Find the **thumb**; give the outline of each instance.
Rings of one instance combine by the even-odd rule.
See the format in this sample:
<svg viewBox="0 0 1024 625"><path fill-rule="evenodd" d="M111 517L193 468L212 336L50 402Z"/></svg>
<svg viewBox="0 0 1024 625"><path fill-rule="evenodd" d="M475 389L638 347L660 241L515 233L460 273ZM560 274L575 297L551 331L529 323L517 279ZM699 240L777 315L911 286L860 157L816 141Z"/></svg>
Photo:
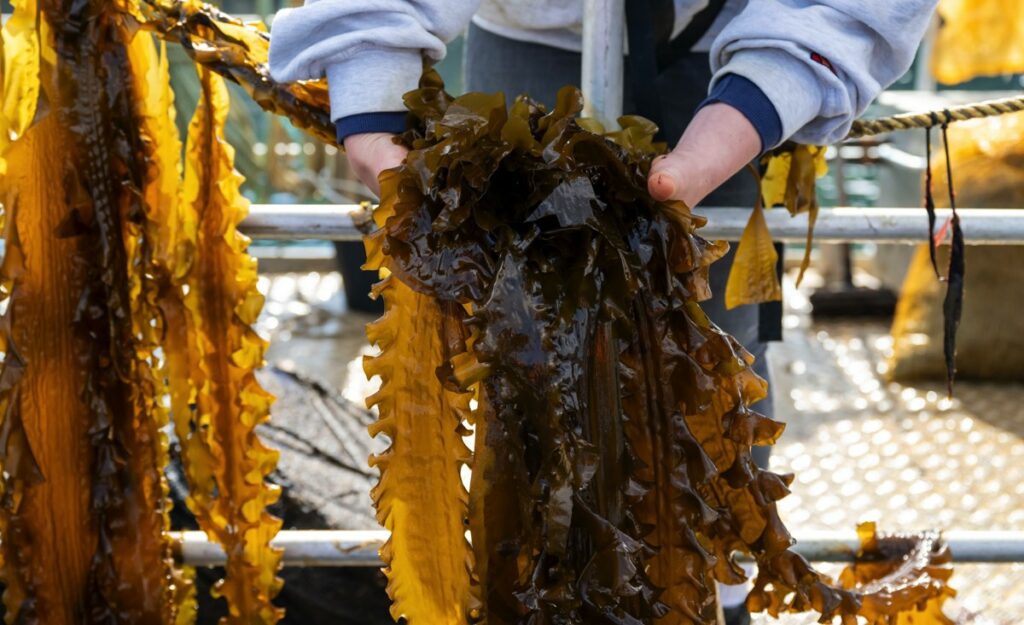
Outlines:
<svg viewBox="0 0 1024 625"><path fill-rule="evenodd" d="M652 164L648 179L648 191L654 199L661 202L682 199L683 183L684 178L682 169L685 164L685 160L674 153L657 157Z"/></svg>
<svg viewBox="0 0 1024 625"><path fill-rule="evenodd" d="M657 158L652 164L648 179L648 189L653 198L659 201L678 200L693 208L716 188L736 173L757 156L761 148L761 139L758 132L742 113L728 104L715 103L702 108L687 127L678 143L671 153Z"/></svg>

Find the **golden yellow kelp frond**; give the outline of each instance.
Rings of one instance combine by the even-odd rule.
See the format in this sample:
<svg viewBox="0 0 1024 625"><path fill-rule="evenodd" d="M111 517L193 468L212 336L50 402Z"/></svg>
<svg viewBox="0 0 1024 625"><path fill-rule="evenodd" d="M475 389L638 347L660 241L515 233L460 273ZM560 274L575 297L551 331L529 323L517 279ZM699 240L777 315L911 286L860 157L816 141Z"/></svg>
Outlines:
<svg viewBox="0 0 1024 625"><path fill-rule="evenodd" d="M476 606L470 594L471 552L466 538L467 496L459 472L470 456L461 436L467 435L462 421L468 416L470 395L446 390L437 377L437 368L445 362L450 339L458 341L462 316L446 314L431 297L420 295L390 275L378 288L378 295L384 297L386 312L382 319L368 327L369 340L381 348L382 355L365 360L364 367L368 376L381 375L382 389L368 400L368 406L377 406L381 417L371 429L372 436L383 432L392 443L388 450L372 459L371 464L380 468L381 480L372 493L380 522L393 533L381 554L385 563L394 619L403 617L411 624L461 625L472 620L470 613Z"/></svg>
<svg viewBox="0 0 1024 625"><path fill-rule="evenodd" d="M6 169L4 154L10 143L23 135L29 127L35 117L40 91L40 61L41 49L37 27L37 8L35 0L12 0L13 13L0 32L0 92L2 96L0 103L0 176Z"/></svg>
<svg viewBox="0 0 1024 625"><path fill-rule="evenodd" d="M222 78L200 67L201 97L189 128L184 193L185 206L199 224L195 256L185 301L192 343L189 347L198 357L190 363L192 380L197 390L193 431L183 443L192 491L188 505L209 537L222 545L228 554L227 574L215 591L228 602L227 624L270 625L278 621L284 612L271 603L283 583L276 576L282 553L268 545L282 523L265 509L279 498L279 489L264 482L276 465L278 454L264 446L255 433L255 427L268 419L272 396L259 386L253 372L262 365L265 342L252 328L264 302L257 288L256 260L247 254L248 239L236 230L247 213L248 203L239 192L241 177L233 168L234 151L222 137L228 108L228 94Z"/></svg>
<svg viewBox="0 0 1024 625"><path fill-rule="evenodd" d="M180 215L181 143L174 122L174 110L166 48L157 49L151 36L143 34L134 37L127 49L132 70L136 110L145 147L147 169L142 189L143 215L138 224L132 224L132 232L143 244L135 254L137 260L129 266L133 313L132 331L138 342L136 353L147 373L147 384L132 389L136 401L152 416L147 422L154 445L154 465L162 470L169 462L167 436L163 430L169 422L169 409L160 399L171 394L167 336L175 334L178 328L168 328L168 322L184 324L184 319L171 317L164 312L162 302L174 289L173 276L187 267L185 260L166 250L186 247L180 236ZM164 622L187 624L195 619L195 595L190 573L172 569L172 583L164 591L169 612ZM162 515L162 528L169 529L171 504L166 480L161 478L159 491L154 493L156 508ZM170 561L170 541L165 537L166 558ZM162 349L164 358L157 356Z"/></svg>
<svg viewBox="0 0 1024 625"><path fill-rule="evenodd" d="M828 171L825 146L799 145L790 145L788 149L768 154L764 158L765 172L761 180L761 188L763 204L766 208L782 205L793 215L817 210L816 179L825 175Z"/></svg>
<svg viewBox="0 0 1024 625"><path fill-rule="evenodd" d="M464 424L469 416L471 394L447 389L439 377L438 368L447 363L457 349L463 351L468 334L463 326L464 311L454 304L443 308L434 298L419 293L390 275L375 290L385 303L385 316L366 327L369 340L381 349L381 355L364 359L364 369L368 377L381 376L381 389L367 400L367 405L379 409L379 420L370 428L371 435L383 434L392 442L388 449L370 460L380 471L380 480L372 494L380 523L392 533L381 554L388 580L387 591L393 602L391 612L396 621L403 616L410 625L461 625L479 619L479 601L471 593L472 552L466 539L468 495L459 474L471 454L461 438L468 434ZM381 237L372 237L367 241L369 268L379 269ZM389 190L375 218L381 225L394 210L386 203L397 195Z"/></svg>
<svg viewBox="0 0 1024 625"><path fill-rule="evenodd" d="M9 303L3 319L4 359L0 376L0 405L3 422L4 505L0 517L4 561L3 576L6 623L40 623L39 609L44 606L53 623L70 623L85 586L96 533L91 523L88 499L77 476L90 474L91 450L87 438L89 411L74 392L52 393L52 389L81 389L85 380L79 362L81 346L69 332L50 331L52 327L70 329L85 275L84 267L74 261L81 244L79 240L54 238L50 234L68 212L63 193L54 185L44 182L46 175L56 175L62 165L61 152L67 137L53 115L24 134L10 149L11 165L0 181L5 212L5 253L1 275ZM37 417L43 408L60 414L62 437L52 436L57 423L44 423ZM56 566L46 570L36 564L45 558L64 563L59 572L65 585L55 584ZM60 546L41 538L40 534L59 531L64 538ZM40 362L26 363L34 356L40 357ZM59 515L60 530L54 527Z"/></svg>
<svg viewBox="0 0 1024 625"><path fill-rule="evenodd" d="M938 7L938 12L942 20L931 58L931 69L938 81L948 84L960 83L980 76L991 76L1024 72L1024 4L1017 0L940 0Z"/></svg>
<svg viewBox="0 0 1024 625"><path fill-rule="evenodd" d="M90 502L99 536L90 574L89 610L95 619L172 621L173 564L165 534L168 504L163 474L166 455L156 391L159 385L151 363L158 348L156 334L151 331L158 312L145 295L156 287L142 284L148 281L149 242L143 235L143 202L140 193L150 175L146 141L139 131L141 125L137 103L143 95L135 91L128 46L134 31L106 3L48 0L42 3L42 14L52 29L58 61L55 81L60 90L46 93L59 121L68 129L70 140L64 147L78 175L64 186L72 208L56 236L82 237L86 244L82 260L90 269L73 330L92 347L79 365L85 369L85 386L82 396L93 414L89 437L95 452Z"/></svg>
<svg viewBox="0 0 1024 625"><path fill-rule="evenodd" d="M21 2L13 34L5 31L3 111L7 130L7 174L0 178L0 199L8 212L3 283L11 298L4 319L2 390L4 501L0 522L4 555L5 604L9 622L60 624L107 622L173 623L177 613L172 597L179 591L167 538L166 442L160 430L167 417L159 407L155 367L159 336L152 278L146 269L152 254L142 218L146 211L142 190L154 175L142 127L148 96L140 90L137 72L145 72L147 60L128 50L145 42L131 42L131 29L103 3L46 1L37 8ZM48 108L36 107L42 96Z"/></svg>
<svg viewBox="0 0 1024 625"><path fill-rule="evenodd" d="M731 309L743 305L782 300L782 293L777 274L778 256L760 202L755 207L741 237L727 282L725 298L727 308Z"/></svg>
<svg viewBox="0 0 1024 625"><path fill-rule="evenodd" d="M805 249L796 283L799 287L810 260L814 228L819 208L816 190L816 179L827 174L826 146L797 145L789 144L782 149L765 156L763 160L765 171L761 181L762 201L766 208L782 205L788 210L791 216L803 213L808 213L808 227Z"/></svg>

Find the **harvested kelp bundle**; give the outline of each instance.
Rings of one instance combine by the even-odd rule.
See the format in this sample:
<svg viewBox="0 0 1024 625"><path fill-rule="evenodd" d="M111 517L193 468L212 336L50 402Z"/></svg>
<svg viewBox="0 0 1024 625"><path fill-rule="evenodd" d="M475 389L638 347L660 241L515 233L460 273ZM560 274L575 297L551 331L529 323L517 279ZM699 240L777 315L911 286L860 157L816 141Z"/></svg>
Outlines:
<svg viewBox="0 0 1024 625"><path fill-rule="evenodd" d="M704 221L681 205L658 204L646 193L646 175L655 152L653 125L639 118L622 118L622 131L603 136L593 122L576 121L582 102L576 89L564 88L552 112L522 96L507 110L503 94L449 97L435 73L427 72L420 89L405 96L416 125L402 137L412 150L405 165L382 176L383 199L374 216L379 229L367 239L369 265L388 276L379 288L388 312L369 331L383 354L367 361L367 374L382 376L381 391L371 399L392 446L377 462L383 472L375 503L393 538L384 553L396 617L405 616L412 625L440 623L706 623L714 621L714 581L736 583L745 578L733 552L752 553L761 567L753 608L785 606L851 621L863 606L861 592L834 586L789 548L793 542L775 508L792 478L761 470L751 460L751 444L772 444L784 427L747 407L765 396L765 383L751 371L751 355L709 320L698 303L709 296L706 270L726 249L695 234ZM469 461L473 472L468 501L459 481L461 467ZM468 422L476 428L472 459L460 441ZM882 598L864 604L892 612L905 607ZM918 579L907 575L904 583L918 589ZM927 597L940 590L923 585Z"/></svg>

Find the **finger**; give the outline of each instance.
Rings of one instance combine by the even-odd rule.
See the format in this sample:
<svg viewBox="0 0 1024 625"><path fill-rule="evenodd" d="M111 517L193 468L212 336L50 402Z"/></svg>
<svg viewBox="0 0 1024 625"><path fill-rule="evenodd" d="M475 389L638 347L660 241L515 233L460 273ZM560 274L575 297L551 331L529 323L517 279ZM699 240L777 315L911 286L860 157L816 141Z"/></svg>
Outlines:
<svg viewBox="0 0 1024 625"><path fill-rule="evenodd" d="M693 208L710 193L756 157L761 148L761 138L751 122L740 112L728 104L715 103L701 109L687 127L675 149L670 153L652 163L648 184L649 192L658 201L679 200Z"/></svg>

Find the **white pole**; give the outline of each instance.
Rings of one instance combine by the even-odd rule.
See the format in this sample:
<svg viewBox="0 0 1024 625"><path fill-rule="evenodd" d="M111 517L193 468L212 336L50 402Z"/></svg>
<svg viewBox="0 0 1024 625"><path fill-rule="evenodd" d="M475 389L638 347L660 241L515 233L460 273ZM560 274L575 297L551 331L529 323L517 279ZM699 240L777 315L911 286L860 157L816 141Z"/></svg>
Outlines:
<svg viewBox="0 0 1024 625"><path fill-rule="evenodd" d="M625 0L583 0L582 66L581 87L585 102L583 114L598 120L609 130L617 128L617 120L622 114L625 33Z"/></svg>
<svg viewBox="0 0 1024 625"><path fill-rule="evenodd" d="M383 530L357 531L335 530L290 530L279 532L271 544L284 549L283 564L290 567L375 567L382 566L377 553L389 534ZM960 563L1024 563L1024 533L1004 531L949 531L943 533L943 537L950 547L954 561ZM854 559L860 542L853 531L816 531L797 534L794 550L809 560L819 562L848 562ZM186 564L197 566L218 566L225 564L225 555L220 546L208 541L205 534L199 531L170 532L175 543L176 557Z"/></svg>
<svg viewBox="0 0 1024 625"><path fill-rule="evenodd" d="M940 20L939 15L934 14L919 49L916 64L915 90L932 93L936 91L937 82L932 72L931 60L938 32Z"/></svg>
<svg viewBox="0 0 1024 625"><path fill-rule="evenodd" d="M362 235L356 224L366 219L361 205L251 205L249 217L241 224L241 231L255 239L287 240L306 239L335 240L359 240ZM868 241L905 244L920 244L927 240L927 218L922 208L861 208L841 207L820 210L815 230L815 241L833 243ZM967 244L990 245L1024 245L1024 209L959 209ZM750 208L727 207L702 210L699 206L696 212L707 217L707 224L698 230L698 234L709 240L739 240L750 213ZM773 237L780 242L803 243L806 237L807 215L792 217L782 208L766 211L766 219ZM949 210L937 210L939 224L949 216Z"/></svg>

